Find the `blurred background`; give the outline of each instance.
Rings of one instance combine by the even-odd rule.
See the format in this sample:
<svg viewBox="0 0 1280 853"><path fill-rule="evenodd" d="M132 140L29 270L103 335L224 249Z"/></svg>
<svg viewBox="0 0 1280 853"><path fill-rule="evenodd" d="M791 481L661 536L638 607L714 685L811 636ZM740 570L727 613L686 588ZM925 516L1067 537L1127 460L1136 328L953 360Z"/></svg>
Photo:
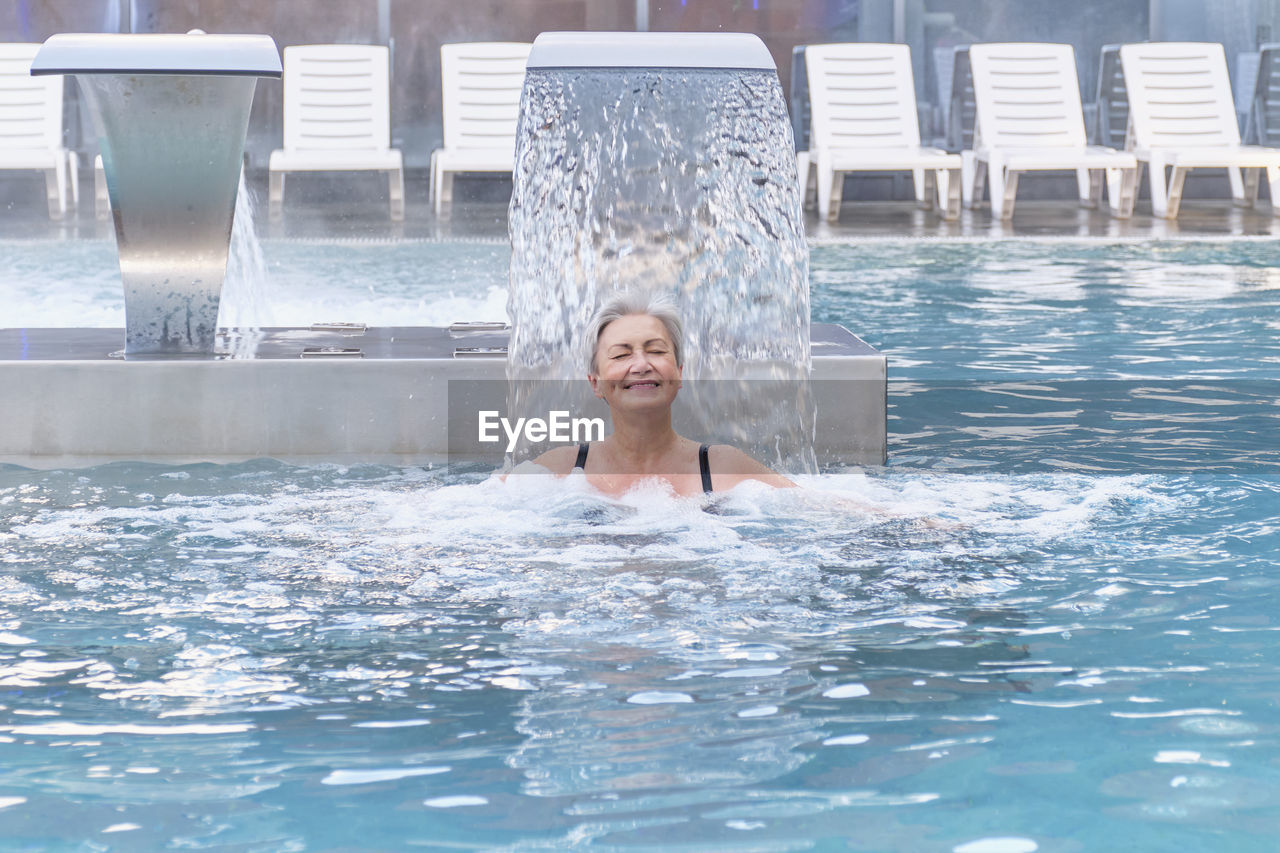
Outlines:
<svg viewBox="0 0 1280 853"><path fill-rule="evenodd" d="M391 114L393 145L403 151L407 168L425 168L432 149L441 144L439 46L460 41L531 41L541 31L558 30L738 31L759 34L773 53L785 91L792 91L793 49L798 45L836 41L896 42L911 45L923 136L943 140L954 46L986 41L1047 41L1071 43L1076 50L1082 93L1090 123L1102 45L1141 41L1218 41L1224 44L1233 76L1239 74L1241 59L1280 32L1280 0L944 0L467 0L349 0L320 3L306 0L10 0L0 8L0 41L42 41L57 32L183 32L197 27L212 33L267 33L281 46L317 43L388 44L392 58ZM246 148L251 168L265 168L267 155L281 142L281 89L279 81L260 81ZM76 86L68 85L68 147L92 154L95 144L79 111Z"/></svg>
<svg viewBox="0 0 1280 853"><path fill-rule="evenodd" d="M1031 41L1064 42L1074 45L1087 130L1092 141L1123 147L1123 119L1110 119L1094 134L1107 85L1098 86L1103 47L1141 41L1217 41L1224 45L1243 132L1258 72L1258 47L1280 36L1280 0L831 0L387 0L12 0L0 5L0 41L39 42L58 32L176 33L198 28L213 33L266 33L280 46L325 43L379 44L389 46L391 59L391 145L401 150L415 188L423 182L432 151L442 144L440 46L452 42L487 41L531 42L540 32L553 30L700 31L749 32L760 36L772 52L790 106L798 150L807 147L807 89L799 45L846 41L906 43L911 48L922 142L955 151L971 145L972 104L963 130L951 114L955 67L956 49L978 42ZM282 88L279 80L260 80L246 143L247 165L252 175L264 176L270 152L282 142ZM89 165L98 148L76 84L65 84L65 144ZM856 179L883 189L859 190L860 197L910 198L909 180L876 176ZM510 182L487 179L461 185L462 198L505 200ZM1192 185L1212 196L1224 195L1215 171L1212 181L1193 176ZM322 186L321 197L333 197L332 181L301 183L299 187ZM1044 185L1052 198L1071 188L1066 177L1060 187Z"/></svg>

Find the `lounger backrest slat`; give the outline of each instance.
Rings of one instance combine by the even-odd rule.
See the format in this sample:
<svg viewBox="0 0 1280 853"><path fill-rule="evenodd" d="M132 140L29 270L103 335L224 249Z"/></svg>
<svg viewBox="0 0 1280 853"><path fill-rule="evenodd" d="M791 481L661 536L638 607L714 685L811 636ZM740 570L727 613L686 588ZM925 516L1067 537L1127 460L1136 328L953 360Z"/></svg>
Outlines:
<svg viewBox="0 0 1280 853"><path fill-rule="evenodd" d="M1065 44L1012 43L1008 44L976 44L969 47L977 110L977 133L982 145L994 147L1056 148L1085 146L1086 140L1073 47Z"/></svg>
<svg viewBox="0 0 1280 853"><path fill-rule="evenodd" d="M1235 146L1240 142L1239 128L1222 45L1215 43L1142 43L1122 46L1121 55L1130 106L1131 134L1127 144L1131 148Z"/></svg>
<svg viewBox="0 0 1280 853"><path fill-rule="evenodd" d="M499 149L514 153L519 102L531 44L511 42L450 43L441 47L444 146L450 149Z"/></svg>
<svg viewBox="0 0 1280 853"><path fill-rule="evenodd" d="M387 150L390 145L389 112L389 49L380 45L303 45L284 48L284 149L289 150Z"/></svg>
<svg viewBox="0 0 1280 853"><path fill-rule="evenodd" d="M58 75L32 77L29 72L32 61L40 45L32 43L0 43L0 151L13 150L43 150L56 149L62 147L63 77Z"/></svg>
<svg viewBox="0 0 1280 853"><path fill-rule="evenodd" d="M844 43L808 46L805 54L810 96L812 129L811 148L899 148L920 146L920 137L909 49L905 44Z"/></svg>

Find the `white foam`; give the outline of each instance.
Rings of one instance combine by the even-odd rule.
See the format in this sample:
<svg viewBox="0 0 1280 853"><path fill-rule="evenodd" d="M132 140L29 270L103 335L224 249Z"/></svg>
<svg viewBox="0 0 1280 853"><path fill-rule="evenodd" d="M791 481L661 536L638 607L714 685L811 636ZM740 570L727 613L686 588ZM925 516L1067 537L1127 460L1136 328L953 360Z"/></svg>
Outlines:
<svg viewBox="0 0 1280 853"><path fill-rule="evenodd" d="M836 736L822 740L823 745L830 746L837 746L858 745L863 744L869 741L869 736L862 734L849 734L851 735Z"/></svg>
<svg viewBox="0 0 1280 853"><path fill-rule="evenodd" d="M839 699L856 698L869 695L870 691L864 684L858 683L850 683L830 688L824 691L822 695L827 698Z"/></svg>
<svg viewBox="0 0 1280 853"><path fill-rule="evenodd" d="M320 781L322 785L359 785L398 780L413 777L442 774L451 771L450 766L427 766L419 767L352 769L333 770Z"/></svg>
<svg viewBox="0 0 1280 853"><path fill-rule="evenodd" d="M424 805L434 808L449 808L475 806L488 804L489 800L485 797L472 795L456 795L433 798L424 800Z"/></svg>
<svg viewBox="0 0 1280 853"><path fill-rule="evenodd" d="M1034 840L1021 837L1007 836L1003 837L986 837L957 845L953 849L953 853L1033 853L1039 849L1038 845Z"/></svg>
<svg viewBox="0 0 1280 853"><path fill-rule="evenodd" d="M658 691L646 691L630 695L626 701L632 704L646 705L667 704L682 704L695 702L693 697L686 693Z"/></svg>

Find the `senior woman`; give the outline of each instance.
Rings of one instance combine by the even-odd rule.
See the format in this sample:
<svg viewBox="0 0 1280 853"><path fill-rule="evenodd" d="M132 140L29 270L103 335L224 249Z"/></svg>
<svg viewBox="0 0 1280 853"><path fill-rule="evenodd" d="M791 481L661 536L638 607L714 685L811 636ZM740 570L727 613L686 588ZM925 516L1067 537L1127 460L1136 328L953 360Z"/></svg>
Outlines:
<svg viewBox="0 0 1280 853"><path fill-rule="evenodd" d="M682 384L682 324L674 303L664 295L623 294L606 303L593 317L587 379L596 395L609 406L614 431L600 442L551 449L534 461L561 477L580 467L591 485L607 494L620 495L643 481L656 479L668 483L676 494L687 496L731 489L745 480L757 480L778 488L796 485L738 449L725 445L701 445L674 432L670 409Z"/></svg>

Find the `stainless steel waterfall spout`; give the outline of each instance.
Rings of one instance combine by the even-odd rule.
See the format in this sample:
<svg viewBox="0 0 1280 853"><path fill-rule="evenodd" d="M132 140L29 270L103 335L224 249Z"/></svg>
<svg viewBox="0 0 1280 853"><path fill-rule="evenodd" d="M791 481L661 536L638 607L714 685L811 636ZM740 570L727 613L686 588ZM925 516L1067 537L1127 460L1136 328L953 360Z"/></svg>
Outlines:
<svg viewBox="0 0 1280 853"><path fill-rule="evenodd" d="M32 75L75 74L95 120L114 220L125 301L127 355L212 354L248 119L257 77L281 77L281 61L273 39L264 35L142 34L60 34L48 39L33 60Z"/></svg>

